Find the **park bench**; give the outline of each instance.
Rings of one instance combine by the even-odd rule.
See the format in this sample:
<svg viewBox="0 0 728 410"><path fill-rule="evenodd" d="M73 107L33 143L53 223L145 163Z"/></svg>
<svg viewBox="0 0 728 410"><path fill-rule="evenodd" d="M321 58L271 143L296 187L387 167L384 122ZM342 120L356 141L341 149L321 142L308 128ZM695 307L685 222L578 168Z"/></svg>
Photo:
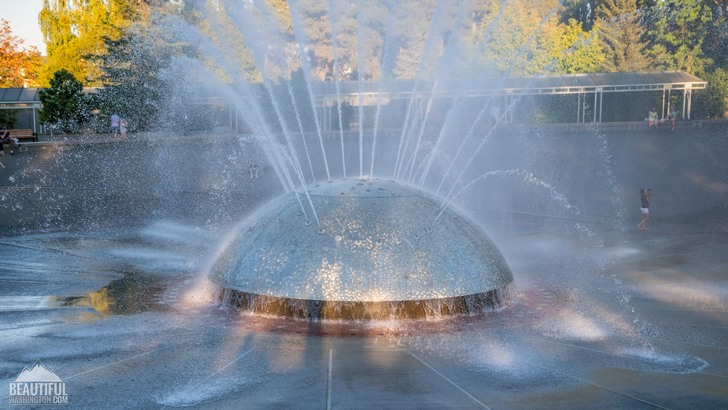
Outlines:
<svg viewBox="0 0 728 410"><path fill-rule="evenodd" d="M33 142L37 142L37 135L30 129L13 129L7 130L10 137L15 141L7 143L11 148L11 154L13 148L17 147L17 151L22 152L27 151L27 146L22 145L21 142L25 142L28 141Z"/></svg>
<svg viewBox="0 0 728 410"><path fill-rule="evenodd" d="M24 140L28 141L37 142L37 136L32 129L12 129L8 130L12 138L17 138L19 142L23 142Z"/></svg>

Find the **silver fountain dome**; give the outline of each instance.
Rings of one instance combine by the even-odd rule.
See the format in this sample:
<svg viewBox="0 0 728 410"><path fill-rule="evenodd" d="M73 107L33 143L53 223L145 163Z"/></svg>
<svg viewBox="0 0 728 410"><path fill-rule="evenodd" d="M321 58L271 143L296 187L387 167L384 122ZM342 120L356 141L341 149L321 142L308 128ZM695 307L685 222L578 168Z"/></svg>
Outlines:
<svg viewBox="0 0 728 410"><path fill-rule="evenodd" d="M220 299L244 309L270 314L319 319L365 319L414 318L473 313L504 306L513 276L501 253L483 231L466 217L449 208L441 211L442 201L418 189L395 182L375 179L347 179L324 183L309 189L309 193L289 193L278 198L244 220L226 243L211 272L211 279L223 288Z"/></svg>

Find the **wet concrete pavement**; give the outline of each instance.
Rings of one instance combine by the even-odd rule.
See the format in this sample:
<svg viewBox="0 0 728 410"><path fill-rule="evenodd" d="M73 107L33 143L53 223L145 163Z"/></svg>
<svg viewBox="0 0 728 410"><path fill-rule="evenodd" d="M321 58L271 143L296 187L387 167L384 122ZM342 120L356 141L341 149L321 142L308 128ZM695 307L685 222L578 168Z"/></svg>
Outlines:
<svg viewBox="0 0 728 410"><path fill-rule="evenodd" d="M209 249L199 237L183 239L189 227L157 223L142 230L105 231L82 234L45 234L3 238L0 254L3 264L0 296L1 372L4 385L13 381L23 368L39 360L65 382L71 408L343 408L718 408L728 405L728 325L726 313L728 297L728 238L719 233L672 233L658 229L644 233L599 232L599 240L575 239L572 229L546 235L532 225L493 234L513 268L518 291L514 303L505 310L472 317L431 322L319 323L250 316L215 304L214 291L200 276Z"/></svg>

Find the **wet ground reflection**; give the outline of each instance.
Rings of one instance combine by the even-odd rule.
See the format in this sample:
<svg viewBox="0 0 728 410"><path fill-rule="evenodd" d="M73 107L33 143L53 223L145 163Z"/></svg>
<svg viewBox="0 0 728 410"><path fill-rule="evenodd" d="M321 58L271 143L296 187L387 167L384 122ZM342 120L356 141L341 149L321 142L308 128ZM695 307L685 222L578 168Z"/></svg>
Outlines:
<svg viewBox="0 0 728 410"><path fill-rule="evenodd" d="M170 306L164 302L163 297L166 288L165 283L162 279L139 275L129 275L115 280L98 290L89 292L82 296L55 297L61 306L71 306L90 307L103 316L133 314L151 310L158 311L170 310Z"/></svg>

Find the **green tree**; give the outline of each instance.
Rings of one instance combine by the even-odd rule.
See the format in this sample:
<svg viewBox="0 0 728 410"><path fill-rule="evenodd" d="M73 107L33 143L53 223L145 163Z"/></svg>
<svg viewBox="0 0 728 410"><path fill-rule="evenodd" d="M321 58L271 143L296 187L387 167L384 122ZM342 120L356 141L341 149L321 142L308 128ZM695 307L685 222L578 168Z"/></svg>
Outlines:
<svg viewBox="0 0 728 410"><path fill-rule="evenodd" d="M496 16L477 26L479 32L472 52L482 55L479 65L490 71L506 74L510 73L519 56L519 48L528 41L529 34L525 32L527 26L540 26L538 16L534 17L528 11L528 5L521 1L507 3L503 2L492 5Z"/></svg>
<svg viewBox="0 0 728 410"><path fill-rule="evenodd" d="M255 65L252 53L246 46L245 39L234 21L222 7L206 8L204 3L194 2L185 2L180 6L174 7L169 2L163 7L155 8L162 16L181 19L191 27L197 30L213 45L226 55L223 59L208 56L198 49L199 44L191 44L188 39L179 38L181 33L175 33L176 39L170 41L185 49L185 54L193 56L217 75L221 79L227 83L233 82L233 76L221 65L228 64L233 64L248 82L262 82L262 76Z"/></svg>
<svg viewBox="0 0 728 410"><path fill-rule="evenodd" d="M9 24L6 20L0 19L0 88L9 88L32 87L37 86L37 74L41 60L40 52L35 47L23 48L23 40L13 35Z"/></svg>
<svg viewBox="0 0 728 410"><path fill-rule="evenodd" d="M651 8L651 26L649 33L654 44L653 48L655 59L661 68L669 70L682 70L689 73L702 74L711 61L703 52L703 46L706 34L713 25L713 10L709 5L710 0L662 0Z"/></svg>
<svg viewBox="0 0 728 410"><path fill-rule="evenodd" d="M17 110L9 110L5 109L0 111L0 129L10 129L14 128L17 121Z"/></svg>
<svg viewBox="0 0 728 410"><path fill-rule="evenodd" d="M314 78L323 80L332 64L332 55L330 38L331 28L326 18L326 12L327 2L311 0L298 0L288 5L276 0L269 0L268 3L281 20L281 26L291 35L290 39L298 38L305 45L307 54L306 58L310 60Z"/></svg>
<svg viewBox="0 0 728 410"><path fill-rule="evenodd" d="M722 68L718 68L713 72L706 75L705 78L708 84L705 90L696 91L694 97L694 112L696 118L719 118L728 116L728 70Z"/></svg>
<svg viewBox="0 0 728 410"><path fill-rule="evenodd" d="M603 65L604 57L598 39L598 35L594 32L588 33L581 29L583 24L571 18L566 24L559 23L553 31L547 33L546 39L550 43L549 47L550 51L549 56L552 62L544 68L552 72L562 74L569 74L593 72Z"/></svg>
<svg viewBox="0 0 728 410"><path fill-rule="evenodd" d="M604 56L603 71L610 72L639 71L647 70L653 66L652 62L646 56L649 48L646 39L647 30L643 27L640 13L638 13L636 0L602 0L596 11L596 20L594 29L598 34Z"/></svg>
<svg viewBox="0 0 728 410"><path fill-rule="evenodd" d="M595 11L600 4L602 0L561 0L565 10L561 13L562 21L565 23L572 19L580 23L584 30L588 32L591 31L595 22Z"/></svg>
<svg viewBox="0 0 728 410"><path fill-rule="evenodd" d="M152 40L157 33L134 32L130 31L117 40L106 38L105 47L109 52L96 58L96 62L102 70L101 80L107 85L98 91L97 102L104 118L114 114L118 114L129 121L131 130L151 130L159 127L159 118L164 101L164 92L168 88L164 78L165 69L169 66L173 50L165 43Z"/></svg>
<svg viewBox="0 0 728 410"><path fill-rule="evenodd" d="M53 78L50 80L51 88L40 90L40 100L43 106L40 112L40 119L42 123L60 127L65 132L72 132L89 119L89 106L86 98L83 92L83 85L69 71L62 69L55 73Z"/></svg>
<svg viewBox="0 0 728 410"><path fill-rule="evenodd" d="M391 33L388 41L392 42L392 46L397 52L395 56L390 75L394 78L401 79L409 79L423 76L435 61L434 44L428 44L431 31L436 30L442 25L442 8L438 9L437 2L428 0L423 2L404 1L396 5L390 12L394 13L396 22L391 28Z"/></svg>
<svg viewBox="0 0 728 410"><path fill-rule="evenodd" d="M728 70L728 8L723 0L711 0L707 1L712 13L712 19L705 34L703 44L703 49L705 56L711 59L713 63L713 67L721 67Z"/></svg>
<svg viewBox="0 0 728 410"><path fill-rule="evenodd" d="M390 21L387 7L382 1L370 1L358 0L357 5L360 11L357 16L357 23L359 27L357 31L357 43L356 58L357 64L354 79L367 80L378 80L381 78L382 62L384 55L384 44L386 37L387 25Z"/></svg>
<svg viewBox="0 0 728 410"><path fill-rule="evenodd" d="M515 0L501 3L503 9L499 11L489 30L490 35L484 38L487 44L483 52L486 60L494 63L496 71L502 74L515 75L532 75L557 71L558 65L556 61L565 50L557 47L564 40L564 25L560 25L559 12L563 9L557 0L543 0L535 2L524 0Z"/></svg>
<svg viewBox="0 0 728 410"><path fill-rule="evenodd" d="M92 56L103 54L107 52L104 41L105 38L118 39L125 28L129 27L134 21L148 19L148 7L146 2L135 0L44 0L44 5L39 15L39 22L47 48L47 59L41 71L39 78L41 85L47 85L53 73L64 68L88 86L102 86L101 69L93 63Z"/></svg>

